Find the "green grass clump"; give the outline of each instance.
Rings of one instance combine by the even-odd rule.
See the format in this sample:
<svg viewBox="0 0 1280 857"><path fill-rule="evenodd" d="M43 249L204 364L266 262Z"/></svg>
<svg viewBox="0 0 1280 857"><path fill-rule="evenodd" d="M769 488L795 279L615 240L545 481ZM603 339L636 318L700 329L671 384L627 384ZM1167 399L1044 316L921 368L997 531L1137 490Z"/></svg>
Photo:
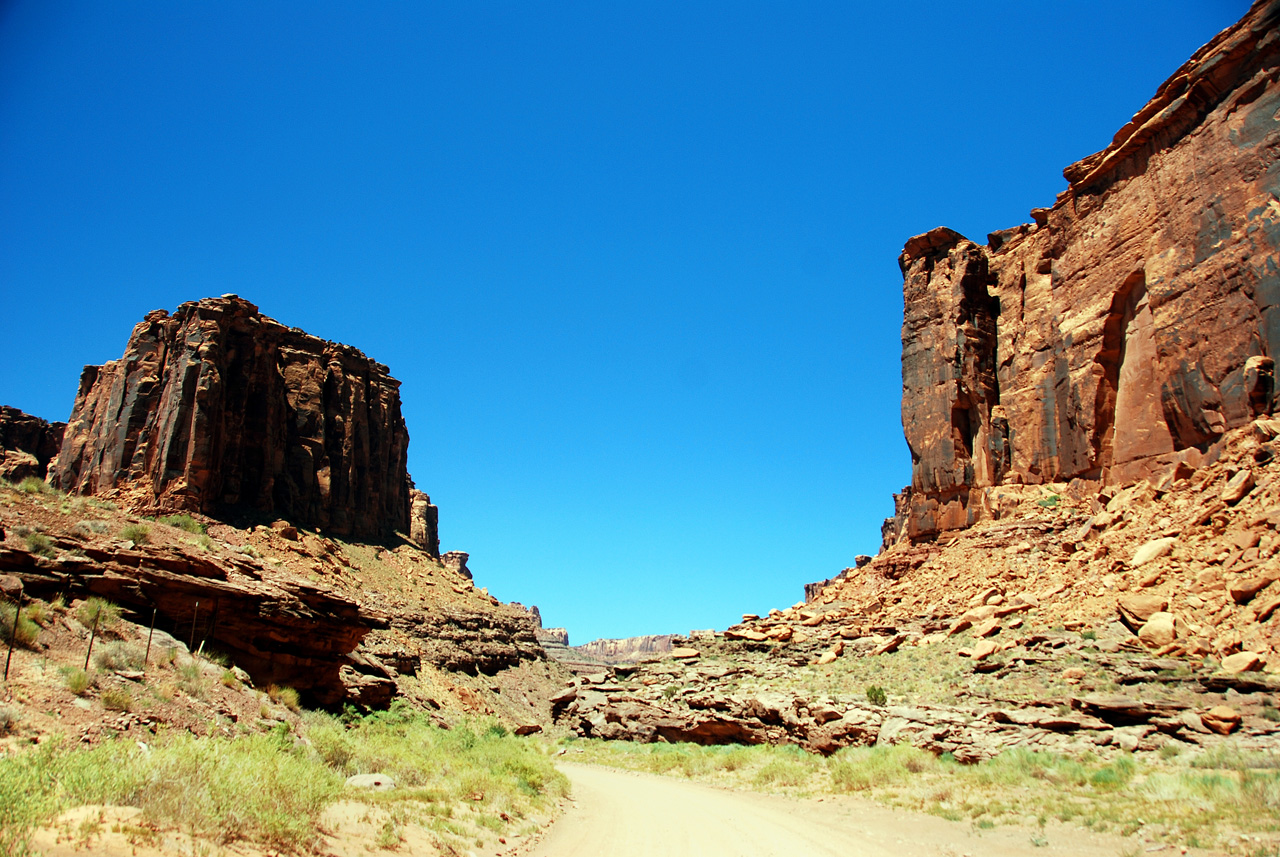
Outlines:
<svg viewBox="0 0 1280 857"><path fill-rule="evenodd" d="M88 628L92 628L96 621L99 631L113 629L120 621L120 608L113 603L97 596L93 596L81 602L77 607L75 613L75 618Z"/></svg>
<svg viewBox="0 0 1280 857"><path fill-rule="evenodd" d="M30 611L25 608L19 616L17 605L5 604L0 604L0 643L6 649L11 640L18 646L29 649L34 645L38 637L40 628L32 619ZM16 637L15 634L15 618L16 620Z"/></svg>
<svg viewBox="0 0 1280 857"><path fill-rule="evenodd" d="M34 476L30 476L23 479L17 486L17 490L23 493L30 494L53 495L58 493L53 487L49 485L43 480Z"/></svg>
<svg viewBox="0 0 1280 857"><path fill-rule="evenodd" d="M869 703L879 706L883 706L887 704L887 693L882 687L875 685L869 685L866 689L866 697Z"/></svg>
<svg viewBox="0 0 1280 857"><path fill-rule="evenodd" d="M52 540L46 535L40 533L32 532L26 534L23 538L28 550L40 556L48 558L53 558L58 553Z"/></svg>
<svg viewBox="0 0 1280 857"><path fill-rule="evenodd" d="M85 670L74 667L65 667L61 670L63 677L64 683L68 690L77 696L83 696L93 684L93 678Z"/></svg>
<svg viewBox="0 0 1280 857"><path fill-rule="evenodd" d="M113 687L105 690L101 693L100 699L105 709L128 712L133 708L133 696L127 688L119 687Z"/></svg>
<svg viewBox="0 0 1280 857"><path fill-rule="evenodd" d="M130 541L137 545L141 545L148 542L150 535L150 528L144 524L139 523L125 526L119 533L119 538L126 541Z"/></svg>
<svg viewBox="0 0 1280 857"><path fill-rule="evenodd" d="M193 535L204 535L206 531L206 526L202 523L197 521L188 514L165 515L157 519L158 523L177 528Z"/></svg>

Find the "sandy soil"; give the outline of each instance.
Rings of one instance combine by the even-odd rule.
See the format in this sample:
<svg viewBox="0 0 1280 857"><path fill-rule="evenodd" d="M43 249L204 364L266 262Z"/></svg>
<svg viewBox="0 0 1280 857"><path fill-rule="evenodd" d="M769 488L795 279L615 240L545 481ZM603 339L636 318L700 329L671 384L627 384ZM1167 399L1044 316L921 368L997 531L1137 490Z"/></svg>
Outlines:
<svg viewBox="0 0 1280 857"><path fill-rule="evenodd" d="M531 853L535 857L648 857L659 853L667 857L823 857L958 857L1069 854L1079 857L1111 857L1143 849L1140 843L1053 825L1044 830L1004 827L980 831L965 823L876 806L853 798L798 799L719 789L659 776L565 763L561 768L573 783L573 804ZM1167 846L1162 852L1169 855L1185 853Z"/></svg>

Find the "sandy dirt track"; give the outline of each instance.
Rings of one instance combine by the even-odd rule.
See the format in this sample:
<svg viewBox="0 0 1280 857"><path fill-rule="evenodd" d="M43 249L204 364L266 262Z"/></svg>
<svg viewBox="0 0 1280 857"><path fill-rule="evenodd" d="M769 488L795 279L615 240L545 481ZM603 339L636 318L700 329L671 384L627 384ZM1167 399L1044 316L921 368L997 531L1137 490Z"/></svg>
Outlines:
<svg viewBox="0 0 1280 857"><path fill-rule="evenodd" d="M1049 826L1045 831L1006 827L977 831L970 824L880 807L854 798L806 800L719 789L670 778L566 763L559 767L572 779L573 805L530 853L536 857L747 857L940 857L1071 854L1077 857L1113 857L1143 846L1135 841L1086 833L1073 828ZM1170 847L1160 852L1172 856L1180 851ZM1041 845L1033 844L1032 837L1043 837Z"/></svg>

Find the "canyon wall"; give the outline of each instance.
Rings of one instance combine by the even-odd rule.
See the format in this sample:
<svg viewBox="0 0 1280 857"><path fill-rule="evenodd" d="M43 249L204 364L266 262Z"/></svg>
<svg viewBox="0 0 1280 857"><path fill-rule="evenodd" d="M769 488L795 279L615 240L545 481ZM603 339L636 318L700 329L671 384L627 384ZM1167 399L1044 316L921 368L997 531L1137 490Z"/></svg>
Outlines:
<svg viewBox="0 0 1280 857"><path fill-rule="evenodd" d="M400 410L399 385L386 368L352 347L322 340L262 315L254 304L233 295L182 304L172 316L162 309L150 313L134 328L122 359L86 368L50 479L61 490L84 494L109 493L136 510L148 512L198 512L217 517L242 514L288 519L289 523L359 539L382 539L396 532L410 534L431 552L438 553L435 508L424 494L414 491L405 466L409 436Z"/></svg>
<svg viewBox="0 0 1280 857"><path fill-rule="evenodd" d="M1177 71L1103 150L1065 169L1068 186L1051 208L1032 210L1032 223L993 233L982 246L945 227L909 239L899 260L904 277L902 420L912 459L912 483L896 500L895 518L886 525L886 543L965 527L992 513L993 488L1009 483L1128 482L1172 469L1180 462L1198 466L1224 432L1272 410L1275 401L1274 362L1280 345L1280 0L1259 0L1239 23L1219 34Z"/></svg>

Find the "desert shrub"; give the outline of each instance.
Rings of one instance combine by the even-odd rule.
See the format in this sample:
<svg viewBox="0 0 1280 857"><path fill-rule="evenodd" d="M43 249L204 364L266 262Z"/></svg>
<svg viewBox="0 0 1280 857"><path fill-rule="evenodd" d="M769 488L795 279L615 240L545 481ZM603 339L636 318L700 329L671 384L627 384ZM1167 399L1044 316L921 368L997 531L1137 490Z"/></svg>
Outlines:
<svg viewBox="0 0 1280 857"><path fill-rule="evenodd" d="M25 648L31 648L35 643L38 637L40 628L31 618L28 609L24 608L19 616L17 605L7 604L0 604L0 644L7 648L11 640L18 646Z"/></svg>
<svg viewBox="0 0 1280 857"><path fill-rule="evenodd" d="M130 541L137 545L141 545L148 542L150 533L150 528L144 524L139 523L125 526L119 533L119 537L123 540Z"/></svg>
<svg viewBox="0 0 1280 857"><path fill-rule="evenodd" d="M71 528L71 532L78 537L87 539L95 535L103 534L109 531L110 525L104 521L93 519L79 521Z"/></svg>
<svg viewBox="0 0 1280 857"><path fill-rule="evenodd" d="M133 697L129 690L123 687L111 687L102 692L100 698L105 709L127 712L131 710L133 705Z"/></svg>
<svg viewBox="0 0 1280 857"><path fill-rule="evenodd" d="M883 706L887 704L887 693L882 687L875 685L869 685L866 689L866 697L869 703L879 706Z"/></svg>
<svg viewBox="0 0 1280 857"><path fill-rule="evenodd" d="M113 502L90 497L86 499L86 504L91 507L110 511L114 511L118 510L118 506Z"/></svg>
<svg viewBox="0 0 1280 857"><path fill-rule="evenodd" d="M92 628L96 622L99 630L112 629L120 623L120 608L110 601L94 596L83 601L76 607L75 618L85 626Z"/></svg>
<svg viewBox="0 0 1280 857"><path fill-rule="evenodd" d="M18 484L17 488L20 492L28 494L35 494L52 495L58 493L52 486L48 485L45 481L34 476L30 476L25 478Z"/></svg>
<svg viewBox="0 0 1280 857"><path fill-rule="evenodd" d="M52 540L44 534L32 532L25 535L24 540L28 550L35 554L49 558L56 556L57 551Z"/></svg>
<svg viewBox="0 0 1280 857"><path fill-rule="evenodd" d="M196 543L198 547L205 551L211 551L215 549L215 544L208 534L202 534L197 538Z"/></svg>
<svg viewBox="0 0 1280 857"><path fill-rule="evenodd" d="M1058 506L1061 500L1061 496L1057 494L1052 494L1037 501L1036 500L1038 506L1045 508L1054 508Z"/></svg>
<svg viewBox="0 0 1280 857"><path fill-rule="evenodd" d="M62 671L64 683L68 690L77 696L83 696L93 684L93 679L85 670L74 667L63 667Z"/></svg>
<svg viewBox="0 0 1280 857"><path fill-rule="evenodd" d="M158 523L173 527L194 535L203 535L206 531L206 526L202 523L197 521L188 514L166 515L157 519Z"/></svg>
<svg viewBox="0 0 1280 857"><path fill-rule="evenodd" d="M111 671L127 670L132 671L143 670L145 650L137 644L115 641L100 648L94 657L94 661L100 669Z"/></svg>
<svg viewBox="0 0 1280 857"><path fill-rule="evenodd" d="M297 712L300 706L300 698L297 690L287 686L279 686L272 684L267 689L267 693L272 702L283 706L292 711Z"/></svg>

